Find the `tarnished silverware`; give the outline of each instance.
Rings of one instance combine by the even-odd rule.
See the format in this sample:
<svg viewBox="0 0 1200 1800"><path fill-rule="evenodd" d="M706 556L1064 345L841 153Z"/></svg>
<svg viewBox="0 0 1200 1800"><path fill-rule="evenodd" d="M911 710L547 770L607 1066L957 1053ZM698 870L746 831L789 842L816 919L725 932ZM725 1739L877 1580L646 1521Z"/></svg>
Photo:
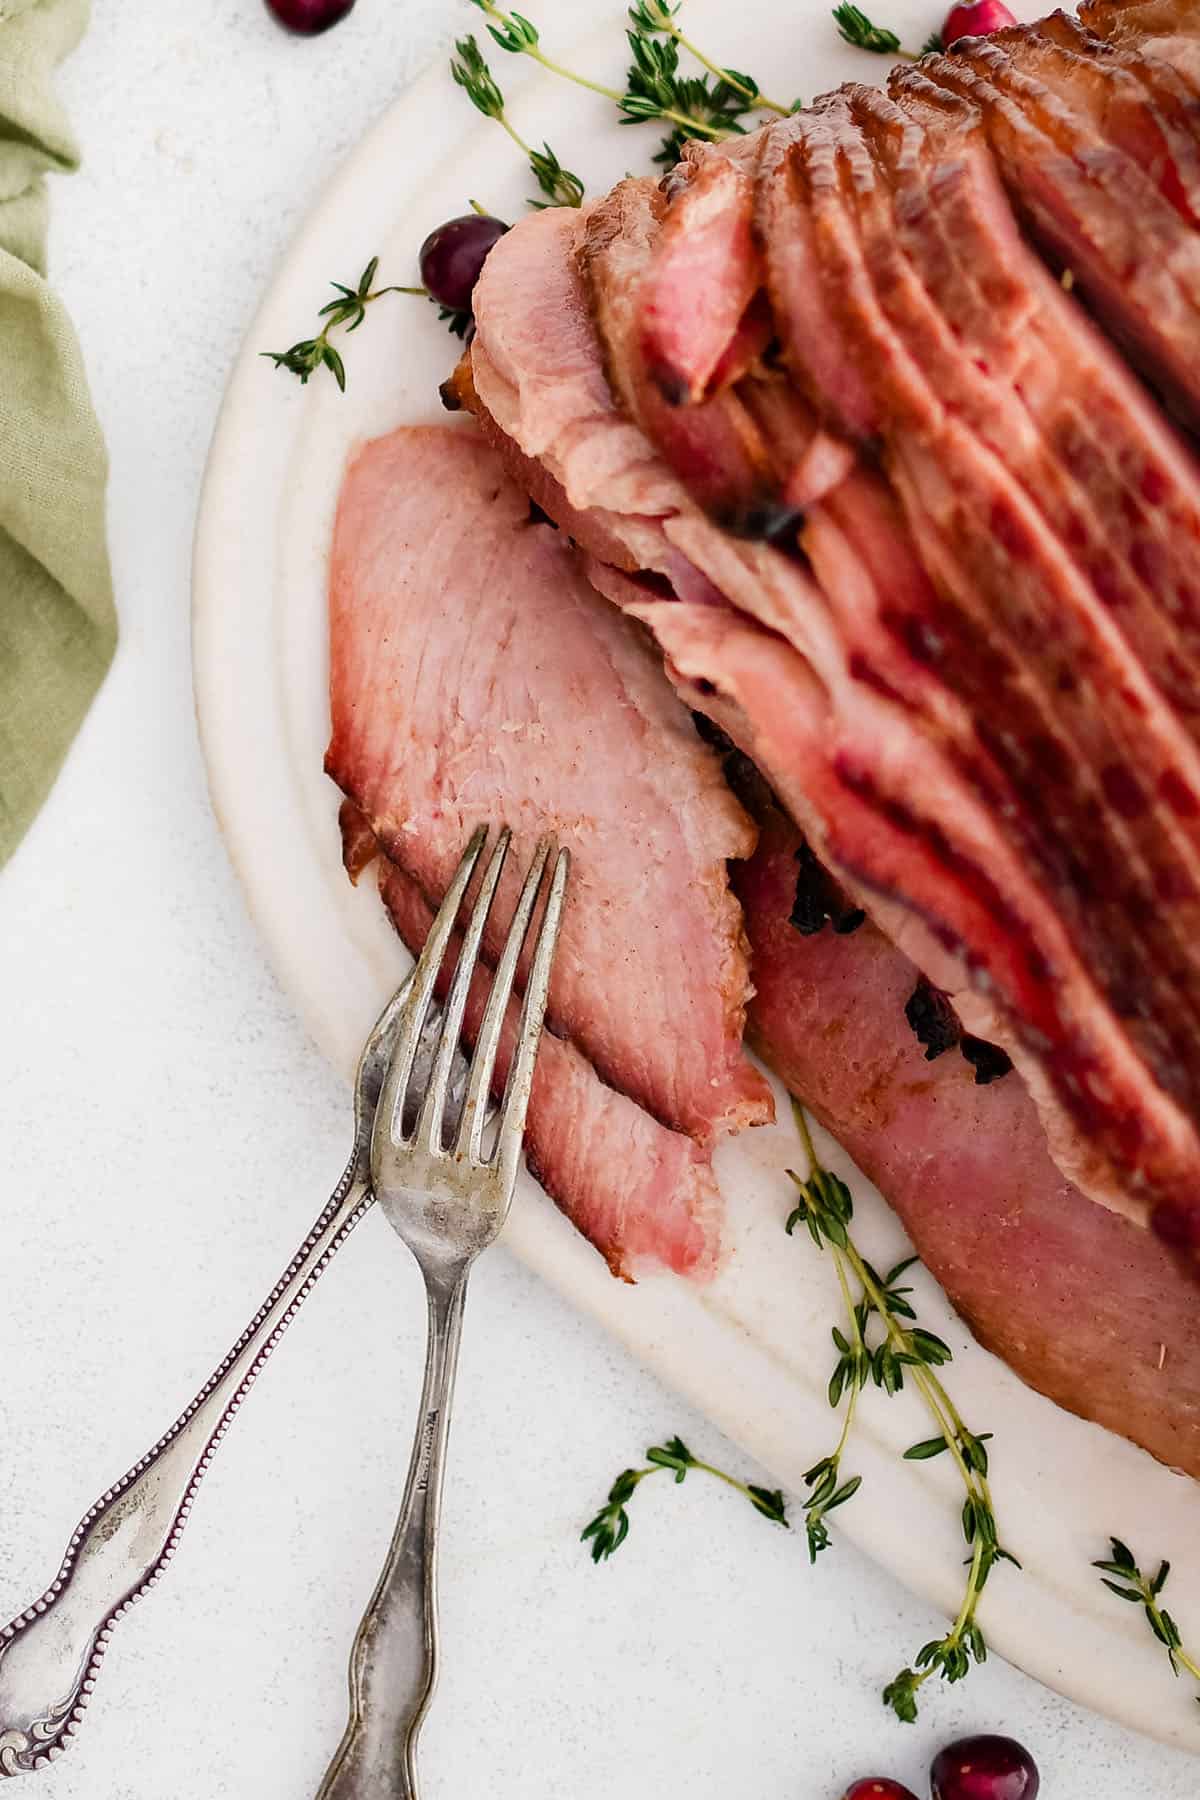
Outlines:
<svg viewBox="0 0 1200 1800"><path fill-rule="evenodd" d="M391 1052L403 1025L407 980L385 1009L368 1038L358 1068L354 1097L355 1137L352 1156L331 1199L263 1305L179 1419L133 1468L93 1504L71 1538L60 1571L44 1595L0 1631L0 1777L32 1771L59 1755L72 1738L91 1696L99 1665L117 1622L158 1579L172 1556L201 1481L230 1422L287 1327L340 1246L371 1205L370 1150L373 1123Z"/></svg>
<svg viewBox="0 0 1200 1800"><path fill-rule="evenodd" d="M517 967L554 845L543 841L526 878L478 1027L460 1117L447 1122L451 1071L483 934L509 843L504 831L486 865L446 999L438 1047L428 1080L413 1075L417 1047L463 898L482 852L486 833L480 830L471 841L413 974L372 1132L371 1172L380 1207L419 1263L427 1291L429 1326L424 1384L406 1487L389 1554L357 1635L350 1663L350 1714L344 1737L320 1788L319 1800L417 1800L416 1739L434 1690L438 1654L436 1560L445 1453L468 1274L475 1259L498 1236L511 1202L569 867L566 850L554 858L491 1149L484 1150L487 1103Z"/></svg>

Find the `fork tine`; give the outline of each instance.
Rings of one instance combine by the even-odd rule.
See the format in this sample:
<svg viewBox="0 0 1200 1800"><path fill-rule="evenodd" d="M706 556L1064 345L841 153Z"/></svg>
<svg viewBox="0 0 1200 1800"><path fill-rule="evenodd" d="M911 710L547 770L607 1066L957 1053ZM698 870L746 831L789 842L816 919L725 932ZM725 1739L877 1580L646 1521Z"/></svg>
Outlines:
<svg viewBox="0 0 1200 1800"><path fill-rule="evenodd" d="M488 835L488 828L480 825L472 835L432 925L412 975L402 1010L394 1047L376 1112L373 1134L383 1128L389 1141L397 1141L402 1134L403 1107L422 1031L439 970L457 920L458 911Z"/></svg>
<svg viewBox="0 0 1200 1800"><path fill-rule="evenodd" d="M517 1044L501 1104L496 1156L503 1188L510 1193L521 1151L526 1117L547 1002L550 975L560 927L570 866L570 851L560 849L554 864L545 911L540 925L522 1009Z"/></svg>
<svg viewBox="0 0 1200 1800"><path fill-rule="evenodd" d="M503 828L486 866L466 931L463 936L453 980L443 1008L440 1035L428 1085L420 1107L414 1134L414 1141L432 1150L440 1150L446 1104L455 1054L459 1046L463 1017L483 935L511 840L511 831Z"/></svg>
<svg viewBox="0 0 1200 1800"><path fill-rule="evenodd" d="M496 970L476 1040L455 1147L456 1155L466 1155L472 1162L479 1161L497 1049L509 1000L511 996L518 962L553 841L547 837L539 844L525 879Z"/></svg>

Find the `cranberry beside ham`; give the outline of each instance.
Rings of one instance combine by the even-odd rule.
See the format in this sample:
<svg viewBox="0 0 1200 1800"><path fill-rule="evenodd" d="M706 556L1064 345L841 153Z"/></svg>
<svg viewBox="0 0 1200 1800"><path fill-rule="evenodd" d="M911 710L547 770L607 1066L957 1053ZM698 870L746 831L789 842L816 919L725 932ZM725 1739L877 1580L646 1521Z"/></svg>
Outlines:
<svg viewBox="0 0 1200 1800"><path fill-rule="evenodd" d="M948 13L941 32L942 45L948 50L960 38L986 36L1017 23L1015 16L1001 0L966 0L966 3L954 5Z"/></svg>

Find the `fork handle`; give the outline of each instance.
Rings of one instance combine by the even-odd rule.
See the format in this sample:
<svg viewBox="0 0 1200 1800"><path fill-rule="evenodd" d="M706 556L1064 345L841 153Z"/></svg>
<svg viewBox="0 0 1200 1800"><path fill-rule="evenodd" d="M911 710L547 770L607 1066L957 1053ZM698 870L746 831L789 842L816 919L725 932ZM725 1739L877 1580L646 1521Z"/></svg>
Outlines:
<svg viewBox="0 0 1200 1800"><path fill-rule="evenodd" d="M427 1354L420 1412L402 1504L384 1568L358 1630L350 1660L350 1713L344 1736L319 1790L318 1800L417 1800L416 1739L434 1691L438 1665L437 1557L444 1465L469 1268L468 1264L424 1271L428 1304Z"/></svg>
<svg viewBox="0 0 1200 1800"><path fill-rule="evenodd" d="M330 1201L274 1289L235 1344L176 1423L126 1475L95 1502L71 1538L60 1572L44 1596L0 1631L0 1778L30 1771L55 1758L70 1741L90 1697L97 1669L117 1622L157 1579L174 1552L200 1483L232 1417L308 1293L373 1200L356 1151Z"/></svg>

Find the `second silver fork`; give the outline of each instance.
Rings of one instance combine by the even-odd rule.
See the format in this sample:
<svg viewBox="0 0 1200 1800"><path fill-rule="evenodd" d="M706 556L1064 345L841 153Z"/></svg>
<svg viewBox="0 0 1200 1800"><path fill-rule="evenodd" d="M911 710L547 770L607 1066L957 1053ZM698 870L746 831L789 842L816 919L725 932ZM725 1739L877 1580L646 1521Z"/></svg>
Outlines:
<svg viewBox="0 0 1200 1800"><path fill-rule="evenodd" d="M526 877L477 1030L461 1112L445 1144L452 1072L485 929L508 850L509 832L502 832L482 876L444 1006L441 1033L428 1082L413 1078L418 1046L463 899L483 852L487 832L481 828L471 840L413 974L372 1132L371 1174L378 1203L419 1264L426 1287L429 1321L424 1383L407 1482L389 1554L357 1635L350 1663L350 1712L345 1734L320 1789L318 1800L417 1800L416 1742L436 1681L438 1650L436 1562L445 1452L468 1276L476 1256L497 1238L511 1203L569 868L565 849L555 856L517 1027L507 1026L519 961L554 845L542 842ZM489 1126L487 1110L497 1059L507 1048L509 1067L497 1119Z"/></svg>

